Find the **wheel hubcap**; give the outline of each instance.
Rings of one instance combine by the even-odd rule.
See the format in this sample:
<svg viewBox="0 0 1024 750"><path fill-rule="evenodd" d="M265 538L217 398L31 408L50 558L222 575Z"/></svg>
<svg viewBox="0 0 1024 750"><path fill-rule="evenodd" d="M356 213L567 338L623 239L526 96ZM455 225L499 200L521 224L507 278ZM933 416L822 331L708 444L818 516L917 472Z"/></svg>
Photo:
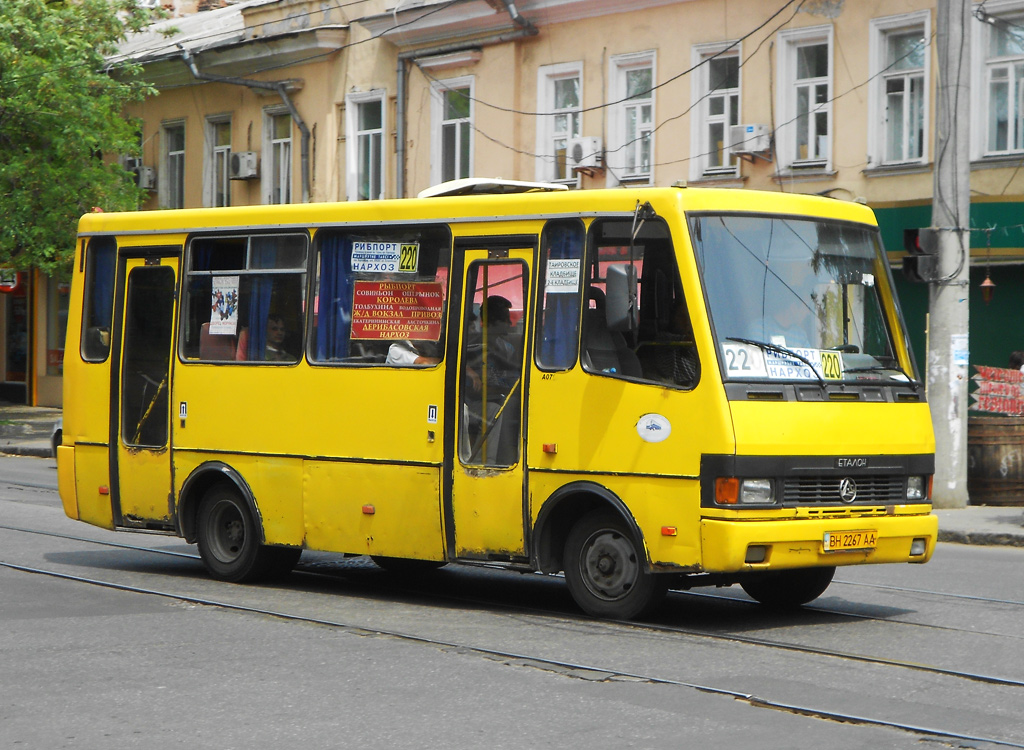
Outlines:
<svg viewBox="0 0 1024 750"><path fill-rule="evenodd" d="M213 532L211 550L218 560L225 562L232 562L238 558L242 550L245 539L245 525L244 520L236 507L227 501L218 504L213 513L211 523Z"/></svg>
<svg viewBox="0 0 1024 750"><path fill-rule="evenodd" d="M625 597L633 588L640 573L640 569L635 551L631 542L619 532L612 530L602 530L592 534L584 546L581 558L581 570L583 581L593 595L611 602Z"/></svg>

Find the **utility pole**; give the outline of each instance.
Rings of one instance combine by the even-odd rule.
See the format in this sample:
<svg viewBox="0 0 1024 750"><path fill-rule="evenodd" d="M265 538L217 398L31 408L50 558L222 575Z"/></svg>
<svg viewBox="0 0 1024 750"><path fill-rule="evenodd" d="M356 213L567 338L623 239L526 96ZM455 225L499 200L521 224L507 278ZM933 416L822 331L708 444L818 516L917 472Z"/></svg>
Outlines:
<svg viewBox="0 0 1024 750"><path fill-rule="evenodd" d="M938 241L937 280L929 285L929 320L927 366L927 391L936 438L936 469L933 485L933 503L938 508L958 508L967 506L968 323L969 319L970 173L968 136L969 80L970 0L937 0L937 48L939 75L936 108L934 188L932 218Z"/></svg>

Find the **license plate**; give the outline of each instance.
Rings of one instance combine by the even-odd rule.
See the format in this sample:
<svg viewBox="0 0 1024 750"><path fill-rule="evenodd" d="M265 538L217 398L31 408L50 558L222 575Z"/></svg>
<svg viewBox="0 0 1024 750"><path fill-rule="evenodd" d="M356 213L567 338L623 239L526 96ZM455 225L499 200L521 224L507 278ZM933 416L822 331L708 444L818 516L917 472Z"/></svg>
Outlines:
<svg viewBox="0 0 1024 750"><path fill-rule="evenodd" d="M859 531L825 532L823 539L823 551L828 552L869 549L875 548L877 540L877 530L860 530Z"/></svg>

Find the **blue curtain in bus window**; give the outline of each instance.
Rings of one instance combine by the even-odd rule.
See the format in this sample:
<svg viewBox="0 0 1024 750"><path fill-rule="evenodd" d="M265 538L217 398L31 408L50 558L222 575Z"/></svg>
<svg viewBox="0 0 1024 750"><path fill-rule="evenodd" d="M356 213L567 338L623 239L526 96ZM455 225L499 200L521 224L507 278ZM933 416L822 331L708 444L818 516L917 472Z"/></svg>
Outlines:
<svg viewBox="0 0 1024 750"><path fill-rule="evenodd" d="M274 276L255 275L251 279L248 320L249 332L246 356L249 361L261 361L265 359L266 334L267 319L270 310L274 281ZM265 244L253 242L250 252L250 267L259 268L275 268L277 247Z"/></svg>
<svg viewBox="0 0 1024 750"><path fill-rule="evenodd" d="M112 239L101 245L89 248L92 255L90 261L95 269L92 276L93 289L92 294L93 307L91 321L91 325L109 329L111 325L115 275L116 251L116 245Z"/></svg>
<svg viewBox="0 0 1024 750"><path fill-rule="evenodd" d="M320 243L320 272L318 296L318 322L316 332L316 359L320 361L339 360L348 356L351 318L350 307L353 294L353 279L351 271L351 239L341 236L328 236Z"/></svg>
<svg viewBox="0 0 1024 750"><path fill-rule="evenodd" d="M579 299L578 283L581 275L577 264L577 287L574 293L553 293L545 281L545 297L539 360L542 367L554 369L569 369L574 365L577 351L579 315L578 311ZM548 265L553 260L581 259L584 242L583 227L574 223L570 225L549 225L546 235L549 241Z"/></svg>

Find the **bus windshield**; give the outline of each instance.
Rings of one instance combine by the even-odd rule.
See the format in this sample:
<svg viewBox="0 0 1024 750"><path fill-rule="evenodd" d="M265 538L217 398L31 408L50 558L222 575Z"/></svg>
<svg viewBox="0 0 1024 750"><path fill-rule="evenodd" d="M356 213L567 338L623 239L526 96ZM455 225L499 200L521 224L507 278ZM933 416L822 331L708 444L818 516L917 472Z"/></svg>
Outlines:
<svg viewBox="0 0 1024 750"><path fill-rule="evenodd" d="M908 382L914 376L901 366L892 325L901 325L891 296L888 269L876 230L860 225L816 219L770 216L698 214L690 217L690 232L702 274L716 344L722 356L724 374L728 379L780 380Z"/></svg>

